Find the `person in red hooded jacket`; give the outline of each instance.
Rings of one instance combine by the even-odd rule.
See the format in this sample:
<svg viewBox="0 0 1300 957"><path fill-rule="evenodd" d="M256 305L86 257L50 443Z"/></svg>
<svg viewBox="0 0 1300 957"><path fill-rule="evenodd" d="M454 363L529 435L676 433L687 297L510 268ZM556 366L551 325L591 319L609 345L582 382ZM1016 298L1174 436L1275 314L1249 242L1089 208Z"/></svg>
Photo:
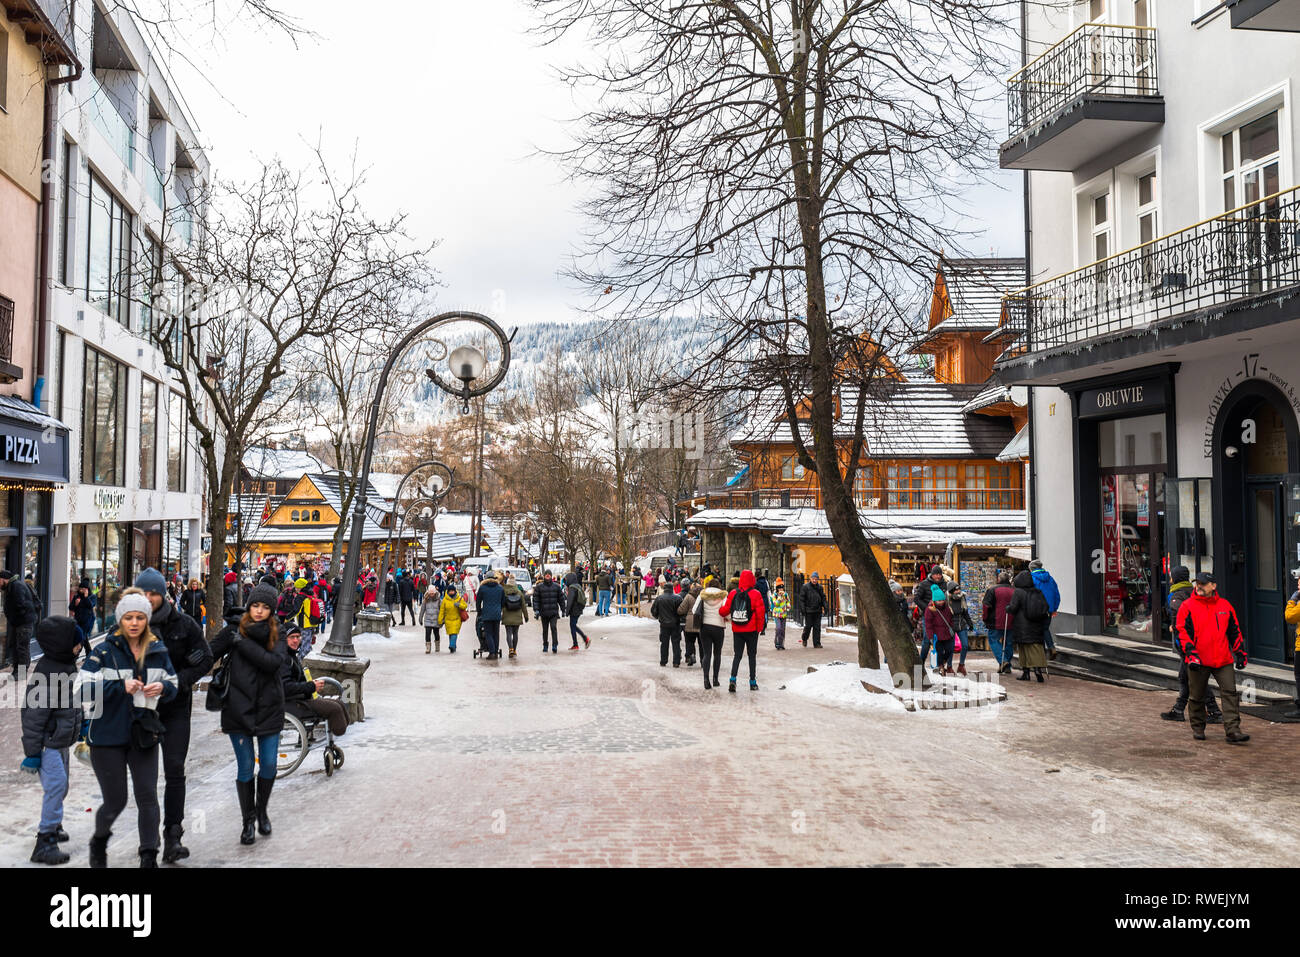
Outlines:
<svg viewBox="0 0 1300 957"><path fill-rule="evenodd" d="M756 679L756 658L758 637L765 627L765 603L761 594L756 587L756 579L752 570L746 569L740 572L738 588L731 590L718 613L731 621L733 634L734 654L728 691L735 693L738 670L743 655L748 655L751 690L758 690Z"/></svg>
<svg viewBox="0 0 1300 957"><path fill-rule="evenodd" d="M1201 572L1196 576L1193 595L1182 602L1177 614L1175 628L1188 669L1189 717L1195 740L1204 740L1207 717L1205 701L1210 675L1214 676L1219 687L1226 740L1233 744L1243 744L1251 737L1240 730L1239 694L1236 689L1234 669L1245 669L1247 657L1235 610L1227 600L1218 596L1215 576L1209 572Z"/></svg>

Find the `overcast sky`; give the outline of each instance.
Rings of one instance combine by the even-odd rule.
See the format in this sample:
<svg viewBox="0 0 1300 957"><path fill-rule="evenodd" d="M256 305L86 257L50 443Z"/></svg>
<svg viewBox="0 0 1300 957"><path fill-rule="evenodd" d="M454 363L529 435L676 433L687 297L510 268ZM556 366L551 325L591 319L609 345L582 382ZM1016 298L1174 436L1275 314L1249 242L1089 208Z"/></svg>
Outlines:
<svg viewBox="0 0 1300 957"><path fill-rule="evenodd" d="M410 232L423 241L441 241L433 260L445 285L438 299L443 307L477 308L508 324L575 318L582 294L558 274L581 239L580 196L554 161L535 152L565 144L565 121L579 112L569 90L555 79L551 67L571 59L576 47L542 47L526 32L530 15L519 0L476 0L464 2L281 0L317 37L294 44L271 31L231 28L218 46L199 48L206 80L176 61L171 66L219 177L238 179L249 174L255 157L281 156L297 167L310 163L309 146L319 138L336 166L345 166L354 150L369 173L366 201L375 216L407 212ZM987 238L970 244L975 254L1020 255L1023 247L1018 175L990 172L990 186L967 197L975 216L989 223Z"/></svg>

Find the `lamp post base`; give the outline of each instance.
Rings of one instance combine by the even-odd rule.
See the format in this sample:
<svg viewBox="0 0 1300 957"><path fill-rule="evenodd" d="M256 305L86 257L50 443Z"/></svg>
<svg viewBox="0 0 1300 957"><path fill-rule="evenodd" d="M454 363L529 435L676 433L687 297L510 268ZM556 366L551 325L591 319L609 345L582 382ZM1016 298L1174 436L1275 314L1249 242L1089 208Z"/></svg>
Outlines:
<svg viewBox="0 0 1300 957"><path fill-rule="evenodd" d="M327 644L326 651L314 653L304 660L304 666L309 669L313 678L333 678L343 686L342 702L347 710L349 722L354 723L365 720L363 689L364 675L371 663L370 658L342 658L329 654Z"/></svg>

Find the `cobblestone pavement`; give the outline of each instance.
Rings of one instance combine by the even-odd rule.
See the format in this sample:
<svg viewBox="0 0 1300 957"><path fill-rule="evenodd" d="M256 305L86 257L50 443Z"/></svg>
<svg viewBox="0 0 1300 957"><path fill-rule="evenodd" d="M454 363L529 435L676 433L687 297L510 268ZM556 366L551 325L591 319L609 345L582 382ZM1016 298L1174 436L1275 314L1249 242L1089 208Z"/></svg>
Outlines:
<svg viewBox="0 0 1300 957"><path fill-rule="evenodd" d="M233 755L213 716L197 704L190 762L186 866L360 865L1007 865L1178 866L1300 863L1300 830L1293 822L1300 766L1293 758L1298 728L1245 717L1250 745L1230 748L1213 725L1207 742L1194 742L1188 726L1158 720L1171 697L1055 677L1044 684L1009 681L1007 704L964 712L904 714L849 710L796 697L780 687L809 666L856 658L852 637L831 633L822 649L760 647L758 692L704 691L698 668L659 668L656 625L584 619L591 649L542 656L535 622L524 626L519 660L487 663L467 653L424 655L421 630L397 628L392 639L366 636L357 647L374 662L366 678L367 721L347 731L345 768L327 779L315 751L295 774L277 783L271 807L275 833L249 848L239 846ZM27 866L39 805L39 785L19 772L18 716L5 678L0 728L5 743L0 771L0 863ZM90 768L75 762L65 821L74 863L84 865L98 793ZM109 862L135 864L134 806L116 824ZM989 658L972 656L967 664L992 671Z"/></svg>

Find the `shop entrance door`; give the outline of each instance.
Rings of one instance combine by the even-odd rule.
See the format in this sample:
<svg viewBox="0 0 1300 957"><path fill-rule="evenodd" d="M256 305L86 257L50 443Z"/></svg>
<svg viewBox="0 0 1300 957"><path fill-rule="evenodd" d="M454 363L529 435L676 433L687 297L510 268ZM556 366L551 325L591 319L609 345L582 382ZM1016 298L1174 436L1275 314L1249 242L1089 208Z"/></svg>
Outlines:
<svg viewBox="0 0 1300 957"><path fill-rule="evenodd" d="M1109 634L1141 641L1161 642L1164 582L1160 567L1165 528L1165 473L1136 469L1106 469L1101 476L1102 539L1104 556L1103 591L1103 630Z"/></svg>
<svg viewBox="0 0 1300 957"><path fill-rule="evenodd" d="M1287 587L1283 545L1285 538L1283 482L1279 479L1252 479L1246 482L1247 584L1248 616L1247 652L1251 657L1272 661L1286 660L1284 643L1286 630L1284 619Z"/></svg>

